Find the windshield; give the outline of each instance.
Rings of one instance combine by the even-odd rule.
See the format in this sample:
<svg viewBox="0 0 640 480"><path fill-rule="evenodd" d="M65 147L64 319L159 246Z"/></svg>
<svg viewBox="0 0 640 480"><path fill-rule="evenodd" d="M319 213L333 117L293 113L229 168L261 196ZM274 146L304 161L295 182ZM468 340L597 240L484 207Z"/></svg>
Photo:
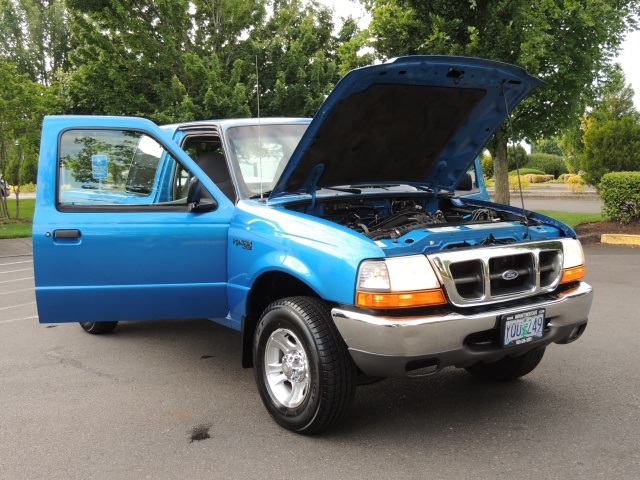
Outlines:
<svg viewBox="0 0 640 480"><path fill-rule="evenodd" d="M266 125L249 125L229 128L226 133L229 146L231 161L234 165L234 171L239 172L238 183L243 197L249 197L272 190L276 182L284 169L307 127L307 124L268 124Z"/></svg>

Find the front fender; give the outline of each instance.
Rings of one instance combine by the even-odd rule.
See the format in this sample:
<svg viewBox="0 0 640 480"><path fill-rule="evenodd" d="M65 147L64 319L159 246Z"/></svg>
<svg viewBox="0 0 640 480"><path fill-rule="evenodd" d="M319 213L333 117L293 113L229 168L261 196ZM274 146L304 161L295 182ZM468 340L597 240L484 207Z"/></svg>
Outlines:
<svg viewBox="0 0 640 480"><path fill-rule="evenodd" d="M229 299L232 318L239 320L246 312L246 298L254 282L265 273L274 271L289 274L302 282L327 301L344 304L352 304L354 300L356 275L360 262L367 258L381 258L385 256L381 248L372 241L347 228L318 218L254 202L240 201L229 231L228 252Z"/></svg>

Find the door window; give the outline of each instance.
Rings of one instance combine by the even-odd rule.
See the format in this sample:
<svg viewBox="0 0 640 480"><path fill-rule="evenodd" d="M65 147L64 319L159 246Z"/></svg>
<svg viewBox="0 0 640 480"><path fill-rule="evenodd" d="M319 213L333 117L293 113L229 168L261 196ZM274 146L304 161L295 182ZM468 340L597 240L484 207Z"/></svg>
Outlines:
<svg viewBox="0 0 640 480"><path fill-rule="evenodd" d="M191 173L183 166L153 138L139 132L127 130L106 130L73 129L63 132L60 139L58 189L58 206L63 207L90 205L104 206L159 205L186 207L187 191Z"/></svg>

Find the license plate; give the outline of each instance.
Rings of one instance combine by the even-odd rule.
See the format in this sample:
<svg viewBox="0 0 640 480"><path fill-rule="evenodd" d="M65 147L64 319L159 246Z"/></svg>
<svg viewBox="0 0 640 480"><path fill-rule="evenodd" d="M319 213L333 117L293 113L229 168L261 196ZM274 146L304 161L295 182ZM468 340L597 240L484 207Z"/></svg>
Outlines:
<svg viewBox="0 0 640 480"><path fill-rule="evenodd" d="M502 343L503 347L509 347L526 344L535 340L543 337L545 313L545 309L535 309L527 311L504 315L502 318Z"/></svg>

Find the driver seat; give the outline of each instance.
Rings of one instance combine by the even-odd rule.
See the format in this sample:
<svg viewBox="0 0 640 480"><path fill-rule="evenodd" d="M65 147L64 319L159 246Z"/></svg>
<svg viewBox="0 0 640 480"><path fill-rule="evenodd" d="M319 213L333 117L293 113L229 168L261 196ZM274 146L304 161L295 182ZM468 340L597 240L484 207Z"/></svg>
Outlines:
<svg viewBox="0 0 640 480"><path fill-rule="evenodd" d="M236 202L236 195L230 175L226 160L223 154L218 152L205 152L202 154L195 160L198 165L205 173L216 185L222 192L225 196L235 204Z"/></svg>

